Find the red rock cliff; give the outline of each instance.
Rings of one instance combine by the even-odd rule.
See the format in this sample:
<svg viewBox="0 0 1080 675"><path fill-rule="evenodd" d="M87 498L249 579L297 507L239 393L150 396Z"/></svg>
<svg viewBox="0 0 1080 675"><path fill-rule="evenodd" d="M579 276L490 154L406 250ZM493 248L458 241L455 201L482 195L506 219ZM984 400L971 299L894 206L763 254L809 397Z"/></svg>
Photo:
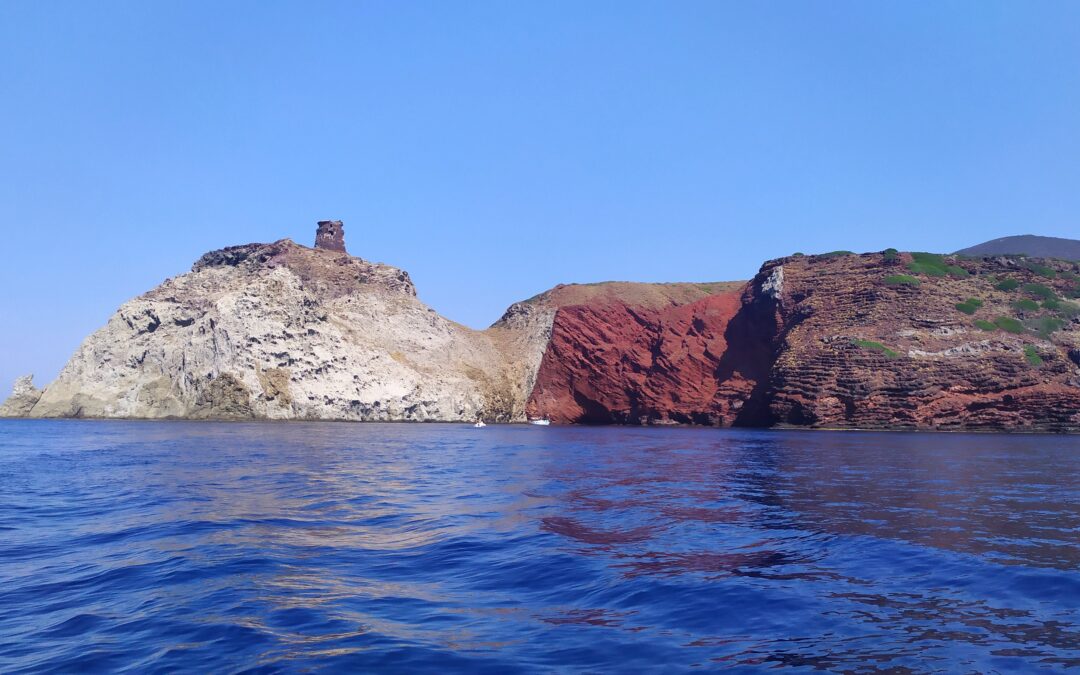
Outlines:
<svg viewBox="0 0 1080 675"><path fill-rule="evenodd" d="M768 262L751 283L707 286L628 284L562 287L539 299L557 307L550 340L528 406L528 414L562 423L680 423L760 426L781 425L848 428L1080 430L1080 306L1072 299L1080 294L1080 271L1074 263L1003 258L972 259L880 254L803 256Z"/></svg>
<svg viewBox="0 0 1080 675"><path fill-rule="evenodd" d="M739 325L731 325L744 306L745 283L701 285L685 284L607 284L594 287L561 287L546 299L558 306L547 351L542 361L527 411L533 416L549 418L558 423L682 423L729 425L746 414L743 406L766 373L770 361L745 350L741 339L734 347L728 342Z"/></svg>
<svg viewBox="0 0 1080 675"><path fill-rule="evenodd" d="M1078 269L1074 263L1003 258L930 258L933 264L921 265L908 254L869 254L791 258L768 263L761 274L785 270L778 306L781 324L766 396L772 423L821 427L1062 431L1080 430L1080 372L1076 349L1080 341L1080 306L1073 300L1078 294Z"/></svg>

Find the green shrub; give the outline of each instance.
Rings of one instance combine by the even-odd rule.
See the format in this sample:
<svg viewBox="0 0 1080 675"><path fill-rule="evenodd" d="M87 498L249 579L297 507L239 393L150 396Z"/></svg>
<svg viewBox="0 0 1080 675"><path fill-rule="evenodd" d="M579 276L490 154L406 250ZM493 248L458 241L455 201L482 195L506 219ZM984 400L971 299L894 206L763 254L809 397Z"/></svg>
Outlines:
<svg viewBox="0 0 1080 675"><path fill-rule="evenodd" d="M1044 299L1054 299L1057 297L1055 291L1051 288L1042 284L1032 283L1023 284L1022 292Z"/></svg>
<svg viewBox="0 0 1080 675"><path fill-rule="evenodd" d="M851 251L845 250L838 250L834 251L822 254L821 253L819 257L829 258L847 256L855 254Z"/></svg>
<svg viewBox="0 0 1080 675"><path fill-rule="evenodd" d="M907 266L909 270L915 273L935 277L951 276L956 277L965 277L970 274L964 268L947 264L942 255L923 252L915 252L911 254L913 259Z"/></svg>
<svg viewBox="0 0 1080 675"><path fill-rule="evenodd" d="M1065 324L1065 321L1059 318L1053 317L1042 317L1041 321L1042 325L1039 330L1040 334L1048 337L1052 333L1063 328Z"/></svg>
<svg viewBox="0 0 1080 675"><path fill-rule="evenodd" d="M1039 309L1039 305L1035 301L1025 298L1012 304L1013 308L1021 312L1031 312Z"/></svg>
<svg viewBox="0 0 1080 675"><path fill-rule="evenodd" d="M982 300L975 298L970 298L965 301L955 305L956 309L968 315L973 315L983 304Z"/></svg>
<svg viewBox="0 0 1080 675"><path fill-rule="evenodd" d="M1058 305L1057 310L1058 314L1070 319L1075 317L1080 316L1080 306L1079 304L1066 301L1058 301Z"/></svg>
<svg viewBox="0 0 1080 675"><path fill-rule="evenodd" d="M908 285L917 287L921 284L920 280L913 276L900 274L901 275L892 275L885 277L884 282L887 285L895 286L900 285Z"/></svg>
<svg viewBox="0 0 1080 675"><path fill-rule="evenodd" d="M1061 303L1058 299L1051 298L1043 301L1041 305L1043 309L1054 311L1059 310Z"/></svg>
<svg viewBox="0 0 1080 675"><path fill-rule="evenodd" d="M1040 316L1025 321L1023 325L1036 332L1041 336L1048 339L1053 333L1061 329L1064 325L1064 321L1058 318L1049 316Z"/></svg>
<svg viewBox="0 0 1080 675"><path fill-rule="evenodd" d="M1052 268L1033 262L1028 262L1024 265L1027 269L1040 276L1051 279L1055 278L1057 276L1057 272Z"/></svg>
<svg viewBox="0 0 1080 675"><path fill-rule="evenodd" d="M1026 359L1029 365L1037 367L1043 365L1043 360L1033 345L1024 345L1023 351Z"/></svg>
<svg viewBox="0 0 1080 675"><path fill-rule="evenodd" d="M887 248L883 253L885 261L893 261L899 259L899 253L897 249L893 248Z"/></svg>
<svg viewBox="0 0 1080 675"><path fill-rule="evenodd" d="M998 328L1007 332L1015 334L1022 334L1025 330L1023 325L1019 320L1008 317L999 317L994 321L994 325Z"/></svg>
<svg viewBox="0 0 1080 675"><path fill-rule="evenodd" d="M916 252L912 253L913 260L907 266L909 270L917 274L923 274L936 277L946 276L946 266L942 256L935 254L920 252Z"/></svg>
<svg viewBox="0 0 1080 675"><path fill-rule="evenodd" d="M973 322L976 327L984 331L993 331L997 330L997 326L993 323L982 319L978 319Z"/></svg>
<svg viewBox="0 0 1080 675"><path fill-rule="evenodd" d="M792 257L804 257L805 255L804 253L800 252L796 252L792 254Z"/></svg>
<svg viewBox="0 0 1080 675"><path fill-rule="evenodd" d="M879 352L890 358L896 358L900 355L895 351L878 342L867 340L855 339L851 342L856 346L861 348Z"/></svg>
<svg viewBox="0 0 1080 675"><path fill-rule="evenodd" d="M1010 291L1014 290L1019 287L1020 283L1016 279L1007 278L995 284L995 289L1003 291Z"/></svg>

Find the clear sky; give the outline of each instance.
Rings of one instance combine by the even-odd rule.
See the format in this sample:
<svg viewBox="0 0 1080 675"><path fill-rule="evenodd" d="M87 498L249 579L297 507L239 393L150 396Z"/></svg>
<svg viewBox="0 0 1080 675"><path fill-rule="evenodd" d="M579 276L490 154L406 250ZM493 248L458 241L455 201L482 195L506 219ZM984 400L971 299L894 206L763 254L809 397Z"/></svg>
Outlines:
<svg viewBox="0 0 1080 675"><path fill-rule="evenodd" d="M744 279L765 259L800 251L907 249L945 251L1019 232L1080 238L1080 1L864 2L578 2L319 2L2 0L0 4L0 219L5 264L0 265L0 390L20 373L34 372L40 385L49 382L86 334L102 324L122 302L185 270L205 251L227 245L288 237L310 245L318 219L343 219L352 254L401 266L412 274L422 299L450 318L479 328L495 320L506 306L561 282Z"/></svg>

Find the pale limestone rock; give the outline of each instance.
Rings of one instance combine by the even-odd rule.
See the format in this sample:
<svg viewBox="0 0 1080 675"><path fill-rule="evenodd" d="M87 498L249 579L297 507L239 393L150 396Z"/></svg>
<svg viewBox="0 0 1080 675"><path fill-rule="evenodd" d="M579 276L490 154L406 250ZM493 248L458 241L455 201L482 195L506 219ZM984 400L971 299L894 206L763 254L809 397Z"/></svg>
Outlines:
<svg viewBox="0 0 1080 675"><path fill-rule="evenodd" d="M781 265L775 268L768 277L761 283L761 294L770 298L777 299L782 295L784 287L784 267Z"/></svg>
<svg viewBox="0 0 1080 675"><path fill-rule="evenodd" d="M33 374L21 376L15 380L11 396L0 406L0 417L24 417L29 416L33 408L42 395L42 391L33 386Z"/></svg>
<svg viewBox="0 0 1080 675"><path fill-rule="evenodd" d="M554 310L537 305L506 316L488 331L475 331L445 319L419 301L406 272L329 250L315 250L284 240L273 244L240 246L208 253L186 274L170 279L151 291L122 305L103 327L86 339L30 412L33 417L83 417L471 421L480 416L493 420L520 421L550 333Z"/></svg>

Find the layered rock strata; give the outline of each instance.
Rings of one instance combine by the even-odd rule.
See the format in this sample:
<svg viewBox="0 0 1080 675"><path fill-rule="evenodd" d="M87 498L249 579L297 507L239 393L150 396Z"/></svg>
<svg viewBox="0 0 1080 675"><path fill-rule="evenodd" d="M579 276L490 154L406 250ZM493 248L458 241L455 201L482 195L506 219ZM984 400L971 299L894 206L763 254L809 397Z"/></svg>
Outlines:
<svg viewBox="0 0 1080 675"><path fill-rule="evenodd" d="M732 323L742 307L744 284L607 284L594 287L561 287L542 300L558 308L550 339L528 406L529 414L558 422L651 424L655 423L732 424L741 415L742 403L764 373L758 359L727 342Z"/></svg>
<svg viewBox="0 0 1080 675"><path fill-rule="evenodd" d="M674 424L888 429L1078 431L1080 424L1080 266L1068 261L1000 257L968 258L894 252L795 256L767 262L751 282L650 284L614 283L561 286L512 306L493 327L479 332L447 320L419 301L407 272L345 253L343 225L323 220L313 249L287 241L237 246L207 253L186 273L123 305L104 327L89 337L44 392L21 379L0 416L453 421L520 421L533 416L560 423Z"/></svg>
<svg viewBox="0 0 1080 675"><path fill-rule="evenodd" d="M740 291L729 288L659 306L612 293L560 305L527 411L565 423L690 423L729 426L808 426L818 428L1080 431L1080 306L1073 300L1080 292L1080 271L1074 263L1001 258L933 260L926 270L910 254L888 253L856 255L797 256L765 263L759 274Z"/></svg>
<svg viewBox="0 0 1080 675"><path fill-rule="evenodd" d="M770 423L802 426L906 429L1080 431L1080 369L1074 355L1080 342L1080 308L1074 299L1079 289L1076 264L1063 261L1027 261L1013 258L949 259L950 274L912 274L912 257L907 254L791 258L767 263L758 277L783 269L785 282L778 299L779 329L774 340L775 354L766 395Z"/></svg>

